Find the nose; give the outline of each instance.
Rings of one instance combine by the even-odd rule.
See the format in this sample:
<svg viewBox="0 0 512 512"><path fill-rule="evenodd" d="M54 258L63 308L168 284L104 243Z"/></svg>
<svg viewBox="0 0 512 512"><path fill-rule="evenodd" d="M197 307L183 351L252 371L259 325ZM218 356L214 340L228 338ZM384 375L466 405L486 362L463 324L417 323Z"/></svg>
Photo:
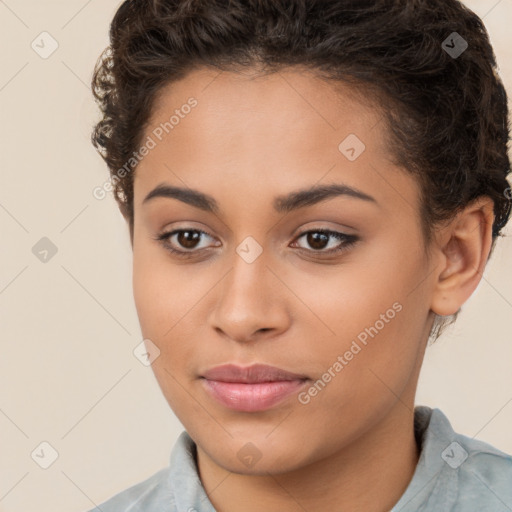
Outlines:
<svg viewBox="0 0 512 512"><path fill-rule="evenodd" d="M224 278L218 285L215 306L210 316L210 324L219 333L233 340L240 342L248 342L270 337L274 337L288 328L290 323L289 304L285 286L276 276L277 272L269 267L263 252L254 262L248 263L236 253L233 258L233 266Z"/></svg>

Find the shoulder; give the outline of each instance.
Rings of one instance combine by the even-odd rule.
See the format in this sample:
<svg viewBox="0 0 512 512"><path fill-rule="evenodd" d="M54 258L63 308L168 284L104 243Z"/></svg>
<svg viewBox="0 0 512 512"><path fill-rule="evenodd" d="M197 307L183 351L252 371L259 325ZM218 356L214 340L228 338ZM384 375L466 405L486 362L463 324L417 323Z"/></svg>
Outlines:
<svg viewBox="0 0 512 512"><path fill-rule="evenodd" d="M445 415L438 408L431 411L430 421L426 432L425 459L428 467L439 476L432 491L434 500L451 501L453 512L464 512L476 510L491 510L495 512L510 512L512 508L512 456L483 441L455 432Z"/></svg>
<svg viewBox="0 0 512 512"><path fill-rule="evenodd" d="M500 506L505 510L512 510L512 456L503 452L489 444L460 434L456 434L453 447L459 452L460 463L459 472L459 491L465 495L468 503L486 499L489 504L494 506L493 510L500 510ZM444 456L446 457L453 453L449 450Z"/></svg>
<svg viewBox="0 0 512 512"><path fill-rule="evenodd" d="M171 452L169 464L166 468L162 469L143 481L134 485L112 497L88 512L160 512L164 510L168 512L174 512L188 509L200 512L214 512L214 508L209 501L201 484L197 470L195 458L195 444L185 430L177 439Z"/></svg>
<svg viewBox="0 0 512 512"><path fill-rule="evenodd" d="M142 482L138 483L115 495L89 512L157 512L161 510L165 510L174 511L173 502L173 494L170 487L170 481L169 468L164 468L154 474Z"/></svg>

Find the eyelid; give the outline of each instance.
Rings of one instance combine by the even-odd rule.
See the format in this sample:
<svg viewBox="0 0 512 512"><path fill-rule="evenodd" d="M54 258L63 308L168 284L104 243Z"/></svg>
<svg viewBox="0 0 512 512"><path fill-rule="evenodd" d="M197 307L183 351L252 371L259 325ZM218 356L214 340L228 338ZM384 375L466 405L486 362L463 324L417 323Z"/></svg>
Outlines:
<svg viewBox="0 0 512 512"><path fill-rule="evenodd" d="M311 233L321 233L333 238L339 239L340 243L337 247L326 250L321 250L307 249L299 246L298 250L309 255L312 254L321 258L340 254L349 249L360 240L359 236L323 227L311 227L295 234L292 243L296 244L298 240L304 236ZM215 237L205 230L188 226L175 228L169 231L164 231L154 238L161 243L167 251L183 259L190 258L202 254L210 248L206 247L198 249L182 250L173 248L169 242L171 236L184 232L193 232L208 236L214 239ZM218 248L220 242L216 244Z"/></svg>
<svg viewBox="0 0 512 512"><path fill-rule="evenodd" d="M195 228L191 226L187 226L185 227L180 227L172 229L168 231L163 231L155 237L156 240L165 241L169 239L173 236L182 232L194 232L199 233L202 235L206 235L211 238L215 240L215 236L203 229ZM187 253L198 252L203 249L193 249L189 251L182 251Z"/></svg>
<svg viewBox="0 0 512 512"><path fill-rule="evenodd" d="M305 235L312 233L321 233L333 238L335 238L341 242L337 247L326 250L318 250L299 248L301 250L310 254L316 254L322 256L327 256L340 254L352 246L360 240L360 237L354 234L350 234L323 227L319 228L312 227L300 232L294 238L293 244Z"/></svg>

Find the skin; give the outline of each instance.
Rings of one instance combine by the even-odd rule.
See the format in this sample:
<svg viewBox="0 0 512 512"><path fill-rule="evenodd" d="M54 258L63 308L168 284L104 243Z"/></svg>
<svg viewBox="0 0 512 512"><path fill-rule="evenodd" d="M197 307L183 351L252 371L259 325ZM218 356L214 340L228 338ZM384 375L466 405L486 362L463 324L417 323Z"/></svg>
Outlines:
<svg viewBox="0 0 512 512"><path fill-rule="evenodd" d="M139 163L134 180L133 282L135 302L143 335L161 350L152 367L166 400L197 445L197 461L201 482L218 512L348 510L387 511L400 499L412 477L420 454L413 433L414 397L427 340L435 314L453 315L477 287L491 248L492 200L482 197L437 230L428 254L420 227L418 186L413 177L393 164L385 139L386 127L378 110L345 86L336 88L304 70L290 68L266 77L200 68L162 90L143 138L193 96L199 103ZM236 412L218 403L205 391L199 376L207 369L226 363L242 364L265 363L308 376L314 384L348 349L360 333L377 322L396 302L403 307L307 405L300 402L296 393L275 407L261 412ZM347 196L336 196L286 214L273 211L274 198L306 187L341 182L375 198L376 203ZM145 196L161 183L196 189L215 198L220 211L211 214L173 198L157 197L143 203ZM322 228L357 236L359 241L337 254L323 257L321 253L342 245L334 236L317 245L303 232ZM155 237L178 228L206 230L199 240L174 235L168 242L177 250L197 251L189 260L174 256ZM352 132L367 146L357 159L350 162L337 147ZM251 264L244 260L235 250L250 235L263 251ZM250 467L236 455L249 441L260 458Z"/></svg>

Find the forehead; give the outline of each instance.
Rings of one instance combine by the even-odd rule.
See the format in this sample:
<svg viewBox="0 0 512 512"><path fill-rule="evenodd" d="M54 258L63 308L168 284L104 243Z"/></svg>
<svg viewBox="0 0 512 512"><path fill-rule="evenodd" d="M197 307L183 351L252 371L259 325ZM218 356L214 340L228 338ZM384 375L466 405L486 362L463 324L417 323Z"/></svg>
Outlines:
<svg viewBox="0 0 512 512"><path fill-rule="evenodd" d="M283 141L300 141L301 146L318 133L351 130L364 138L382 119L382 113L368 94L339 82L327 82L310 70L295 67L284 69L271 74L263 74L250 70L231 72L200 68L191 72L182 79L161 89L155 99L150 124L155 126L169 119L170 114L179 109L193 97L199 103L187 117L193 117L193 131L200 137L209 139L213 136L228 133L237 140L243 140L244 134L236 131L242 126L269 142L277 135ZM180 126L179 130L173 128L173 135L176 141L180 140L180 135L189 136L187 126ZM372 133L372 144L377 144L380 133L378 129Z"/></svg>
<svg viewBox="0 0 512 512"><path fill-rule="evenodd" d="M223 182L262 195L273 189L273 196L320 182L344 182L387 201L397 194L414 196L416 191L411 179L392 164L385 138L387 128L381 110L361 91L356 91L341 83L326 82L309 70L289 69L263 76L247 71L238 73L201 68L191 72L182 79L163 88L155 99L152 114L144 135L155 139L156 145L140 163L135 174L135 194L137 203L154 187L164 181L206 191L215 191ZM401 181L385 187L384 181L391 179ZM192 99L196 106L189 109Z"/></svg>

